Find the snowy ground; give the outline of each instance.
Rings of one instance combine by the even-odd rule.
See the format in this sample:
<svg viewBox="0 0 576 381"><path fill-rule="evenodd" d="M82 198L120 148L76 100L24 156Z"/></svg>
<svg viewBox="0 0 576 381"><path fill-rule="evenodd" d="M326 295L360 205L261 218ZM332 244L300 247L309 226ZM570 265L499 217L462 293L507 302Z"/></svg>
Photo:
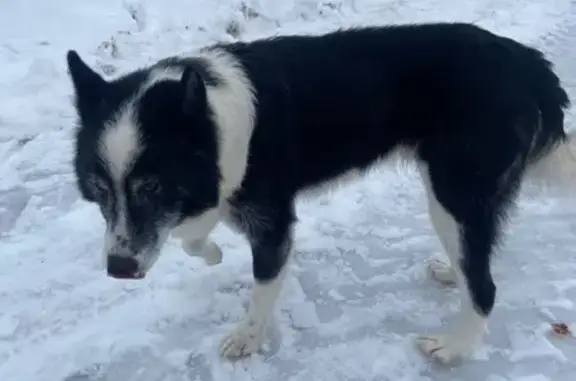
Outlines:
<svg viewBox="0 0 576 381"><path fill-rule="evenodd" d="M573 98L576 90L576 6L569 0L313 0L256 0L243 3L239 0L179 0L124 3L118 0L80 1L0 0L0 381L303 380L485 380L564 381L576 379L576 339L558 340L547 335L550 321L576 322L576 201L551 197L523 198L508 243L493 264L499 293L488 336L473 358L452 370L433 365L421 357L411 341L416 334L439 329L451 322L459 301L454 290L439 287L426 275L425 260L441 248L428 223L422 191L412 171L377 174L361 183L300 205L295 260L279 309L272 343L265 354L234 364L220 362L217 351L221 339L242 318L251 285L250 258L246 244L223 227L214 234L226 253L223 265L210 268L183 254L173 241L145 282L120 282L106 277L100 266L103 225L96 209L79 200L70 166L73 115L69 97L71 90L65 71L65 49L74 48L101 71L113 76L157 58L217 40L250 39L284 32L320 32L334 27L372 23L454 20L474 21L497 32L534 44L550 52Z"/></svg>

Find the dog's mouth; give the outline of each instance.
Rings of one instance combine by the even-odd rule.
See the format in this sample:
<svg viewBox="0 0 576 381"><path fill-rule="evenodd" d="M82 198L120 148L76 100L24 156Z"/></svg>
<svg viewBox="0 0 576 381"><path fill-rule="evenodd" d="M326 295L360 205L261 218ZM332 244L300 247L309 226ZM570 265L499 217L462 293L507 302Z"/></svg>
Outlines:
<svg viewBox="0 0 576 381"><path fill-rule="evenodd" d="M146 275L144 272L140 272L133 274L114 274L109 272L108 275L110 277L119 280L139 280L144 279Z"/></svg>
<svg viewBox="0 0 576 381"><path fill-rule="evenodd" d="M155 244L153 245L143 247L141 250L129 253L122 252L121 250L109 250L106 256L106 272L109 277L120 280L140 280L145 278L160 256L160 247L159 242L155 242Z"/></svg>

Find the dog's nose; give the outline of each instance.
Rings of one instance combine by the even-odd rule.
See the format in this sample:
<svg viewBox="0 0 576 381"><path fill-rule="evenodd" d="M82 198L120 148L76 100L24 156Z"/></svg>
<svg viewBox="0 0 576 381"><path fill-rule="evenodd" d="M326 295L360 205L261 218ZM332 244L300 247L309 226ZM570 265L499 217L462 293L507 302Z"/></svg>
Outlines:
<svg viewBox="0 0 576 381"><path fill-rule="evenodd" d="M107 271L109 276L116 278L124 279L128 278L132 279L138 277L138 262L134 258L128 257L124 257L116 255L109 255L107 259Z"/></svg>

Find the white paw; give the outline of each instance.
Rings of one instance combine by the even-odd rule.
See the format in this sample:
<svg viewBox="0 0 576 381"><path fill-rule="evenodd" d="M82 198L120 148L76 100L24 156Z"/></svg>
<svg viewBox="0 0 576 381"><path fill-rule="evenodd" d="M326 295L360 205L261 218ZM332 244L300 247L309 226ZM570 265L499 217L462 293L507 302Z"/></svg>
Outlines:
<svg viewBox="0 0 576 381"><path fill-rule="evenodd" d="M434 279L445 285L456 285L457 281L456 275L454 271L449 264L437 259L433 259L428 262L428 267Z"/></svg>
<svg viewBox="0 0 576 381"><path fill-rule="evenodd" d="M185 252L189 255L193 257L199 257L203 258L208 265L212 266L221 263L223 257L222 252L218 245L217 245L211 241L195 241L191 242L183 242L182 247Z"/></svg>
<svg viewBox="0 0 576 381"><path fill-rule="evenodd" d="M264 330L259 327L255 324L243 323L231 334L223 341L221 348L221 356L228 358L239 358L248 356L259 351L264 339Z"/></svg>
<svg viewBox="0 0 576 381"><path fill-rule="evenodd" d="M417 339L417 343L421 351L427 356L437 361L442 364L446 365L454 361L459 359L467 353L467 348L465 348L457 342L458 341L453 339L448 335L439 334L435 335L422 336Z"/></svg>

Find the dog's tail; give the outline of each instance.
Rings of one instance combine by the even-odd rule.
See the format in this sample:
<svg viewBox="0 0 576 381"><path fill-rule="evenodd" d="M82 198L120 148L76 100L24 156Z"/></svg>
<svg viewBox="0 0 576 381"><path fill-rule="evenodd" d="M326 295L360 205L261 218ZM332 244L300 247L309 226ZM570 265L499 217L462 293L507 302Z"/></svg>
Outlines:
<svg viewBox="0 0 576 381"><path fill-rule="evenodd" d="M541 187L557 189L572 195L576 196L576 131L566 132L564 128L565 111L570 105L569 96L562 86L559 77L555 74L552 63L544 57L544 54L534 49L529 49L530 59L526 60L531 76L532 90L539 109L539 126L530 156L526 174L529 181Z"/></svg>
<svg viewBox="0 0 576 381"><path fill-rule="evenodd" d="M563 188L572 195L576 197L576 132L573 131L562 138L551 146L543 153L533 160L527 171L528 179L542 187L551 188Z"/></svg>
<svg viewBox="0 0 576 381"><path fill-rule="evenodd" d="M548 71L549 79L547 88L540 91L546 99L539 102L540 116L540 138L544 140L539 144L543 149L533 153L528 166L527 177L541 187L550 188L566 191L576 197L576 131L564 132L564 109L568 107L570 103L567 95L560 85L557 78L552 72Z"/></svg>

